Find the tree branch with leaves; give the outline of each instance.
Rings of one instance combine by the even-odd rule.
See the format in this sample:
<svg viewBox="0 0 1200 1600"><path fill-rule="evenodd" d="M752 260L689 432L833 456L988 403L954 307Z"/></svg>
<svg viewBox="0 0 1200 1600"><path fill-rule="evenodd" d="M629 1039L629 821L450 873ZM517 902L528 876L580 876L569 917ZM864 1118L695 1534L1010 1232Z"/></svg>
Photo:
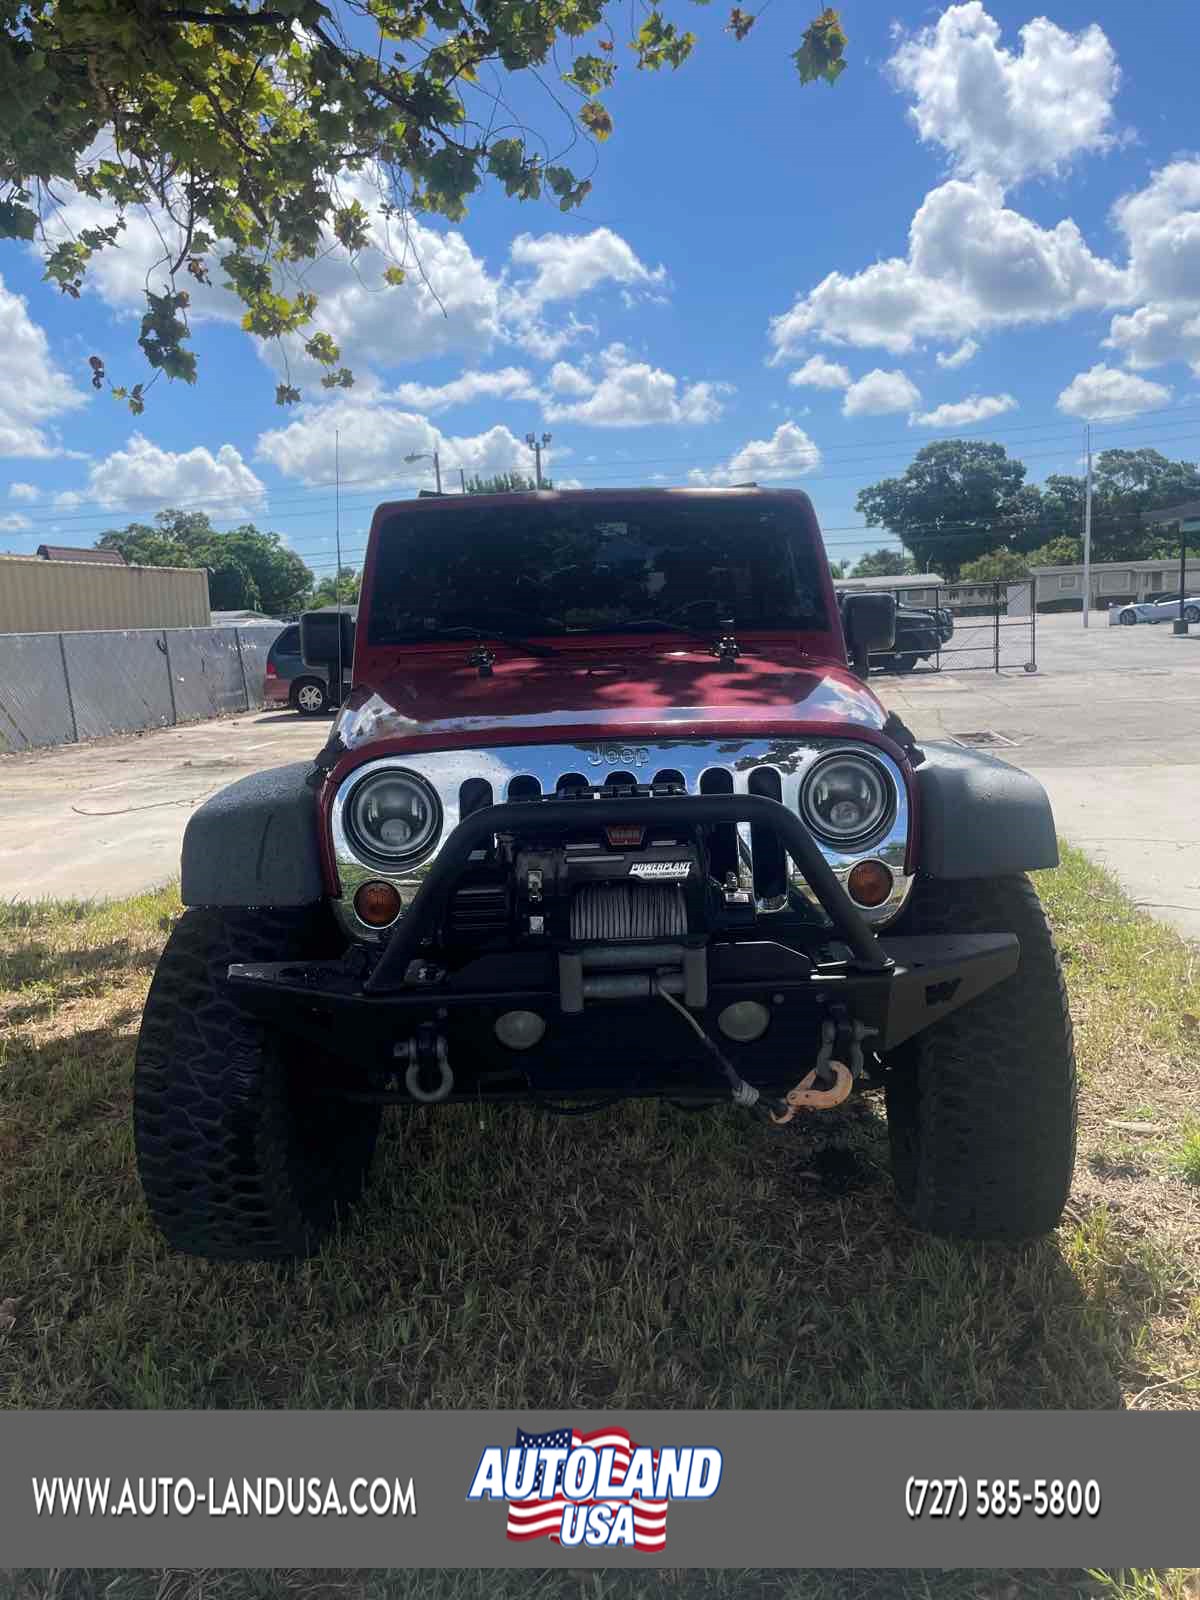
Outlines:
<svg viewBox="0 0 1200 1600"><path fill-rule="evenodd" d="M0 0L0 237L42 243L46 278L76 300L97 254L121 248L129 212L139 209L174 230L151 284L137 342L153 377L113 389L137 414L157 376L194 383L199 373L188 318L193 283L221 285L242 304L242 329L262 341L299 336L329 389L354 384L334 338L319 329L319 297L292 282L297 267L335 246L353 258L375 241L367 208L339 194L339 179L369 171L378 180L382 218L426 213L461 221L471 196L490 180L519 201L551 197L564 212L580 207L592 188L594 167L580 174L530 128L496 124L504 102L489 82L525 71L535 76L566 47L573 55L560 79L574 100L571 142L602 143L613 134L613 116L602 98L619 72L615 0L275 0L261 7L229 0L180 7L114 0ZM636 70L678 69L694 51L696 37L652 3L627 29L624 43ZM826 9L807 28L793 57L800 82L835 82L844 68L847 41L836 11ZM63 185L103 204L112 221L73 234L60 223ZM381 290L403 291L405 264L394 259L382 274ZM736 6L726 30L744 39L757 18ZM302 398L290 378L275 391L281 405ZM94 386L110 381L99 357L90 359Z"/></svg>

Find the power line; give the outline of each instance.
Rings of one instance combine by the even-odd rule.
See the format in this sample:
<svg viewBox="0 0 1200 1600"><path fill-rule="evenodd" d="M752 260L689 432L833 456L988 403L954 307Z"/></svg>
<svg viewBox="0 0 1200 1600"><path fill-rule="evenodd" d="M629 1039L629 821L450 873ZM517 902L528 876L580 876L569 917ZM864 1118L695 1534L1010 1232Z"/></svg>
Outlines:
<svg viewBox="0 0 1200 1600"><path fill-rule="evenodd" d="M885 448L921 449L929 444L968 439L985 433L994 437L1038 432L1062 438L1064 446L1080 435L1082 425L1055 419L1042 422L1019 424L979 425L925 438L912 434L886 439L837 442L819 447L824 455L846 452L845 461L869 464L888 458L853 453ZM27 514L36 525L109 521L121 513L152 515L144 506L126 502L89 511L42 511ZM1128 423L1115 419L1093 425L1095 432L1143 432L1192 427L1197 414L1193 406L1173 406L1149 412L1129 412L1127 416L1161 417L1184 412L1192 414L1174 423ZM618 473L605 475L610 482L623 477L628 467L676 465L711 472L725 469L725 462L703 462L686 454L647 458L629 458ZM221 496L198 496L172 502L171 510L227 504L240 509L248 505L245 490ZM407 487L417 480L397 477L380 482L371 474L341 479L343 486L356 483L370 485L373 493L347 497L373 499L386 490ZM274 506L289 504L334 485L333 480L321 480L297 490L266 496L270 503L266 515L280 517ZM600 475L588 471L586 462L568 475L598 479ZM808 478L810 482L833 481L831 476Z"/></svg>

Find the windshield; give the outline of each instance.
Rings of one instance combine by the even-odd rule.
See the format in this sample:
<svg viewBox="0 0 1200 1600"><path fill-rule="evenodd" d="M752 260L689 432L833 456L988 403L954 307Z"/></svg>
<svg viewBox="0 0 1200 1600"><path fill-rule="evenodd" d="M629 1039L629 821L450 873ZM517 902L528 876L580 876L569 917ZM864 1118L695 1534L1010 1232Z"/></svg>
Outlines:
<svg viewBox="0 0 1200 1600"><path fill-rule="evenodd" d="M380 532L370 601L369 643L379 645L461 635L467 630L536 634L652 631L656 626L711 634L728 618L738 630L825 630L829 625L822 594L820 561L803 523L790 508L723 500L624 505L530 504L441 507L435 516L395 517Z"/></svg>

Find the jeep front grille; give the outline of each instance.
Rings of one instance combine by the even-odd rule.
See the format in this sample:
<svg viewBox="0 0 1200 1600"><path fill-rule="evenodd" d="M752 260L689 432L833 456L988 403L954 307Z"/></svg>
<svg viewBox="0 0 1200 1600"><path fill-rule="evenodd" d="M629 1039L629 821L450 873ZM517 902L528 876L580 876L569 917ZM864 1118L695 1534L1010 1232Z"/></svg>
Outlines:
<svg viewBox="0 0 1200 1600"><path fill-rule="evenodd" d="M852 740L816 740L679 738L635 744L536 744L387 756L359 767L343 784L332 804L333 847L344 894L336 908L346 930L358 938L378 938L378 932L357 921L351 902L357 885L383 875L354 856L341 815L348 785L367 771L391 765L420 774L437 790L444 816L443 840L462 818L493 804L573 796L581 806L602 805L607 797L644 796L651 805L657 794L762 794L799 813L800 787L810 765L821 756L840 747L868 754L886 771L895 793L895 811L881 836L846 851L820 841L826 859L843 884L852 866L864 858L882 859L893 871L896 887L887 903L862 914L876 926L892 920L901 910L912 882L906 870L909 824L907 795L902 775L892 760L875 748ZM798 894L811 905L817 899L771 829L731 823L717 827L710 845L712 875L723 883L731 874L753 891L759 913L784 912ZM392 877L406 905L412 899L431 858ZM469 922L480 913L485 921L498 916L498 905L473 907L468 895L461 909Z"/></svg>

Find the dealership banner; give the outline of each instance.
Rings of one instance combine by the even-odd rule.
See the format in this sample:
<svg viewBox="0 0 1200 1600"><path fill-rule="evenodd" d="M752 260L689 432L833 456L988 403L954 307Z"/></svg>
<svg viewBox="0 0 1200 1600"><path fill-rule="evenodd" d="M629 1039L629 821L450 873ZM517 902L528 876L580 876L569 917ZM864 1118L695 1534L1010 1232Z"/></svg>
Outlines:
<svg viewBox="0 0 1200 1600"><path fill-rule="evenodd" d="M1200 1413L571 1411L554 1412L0 1412L0 1564L6 1566L635 1567L1200 1566Z"/></svg>

